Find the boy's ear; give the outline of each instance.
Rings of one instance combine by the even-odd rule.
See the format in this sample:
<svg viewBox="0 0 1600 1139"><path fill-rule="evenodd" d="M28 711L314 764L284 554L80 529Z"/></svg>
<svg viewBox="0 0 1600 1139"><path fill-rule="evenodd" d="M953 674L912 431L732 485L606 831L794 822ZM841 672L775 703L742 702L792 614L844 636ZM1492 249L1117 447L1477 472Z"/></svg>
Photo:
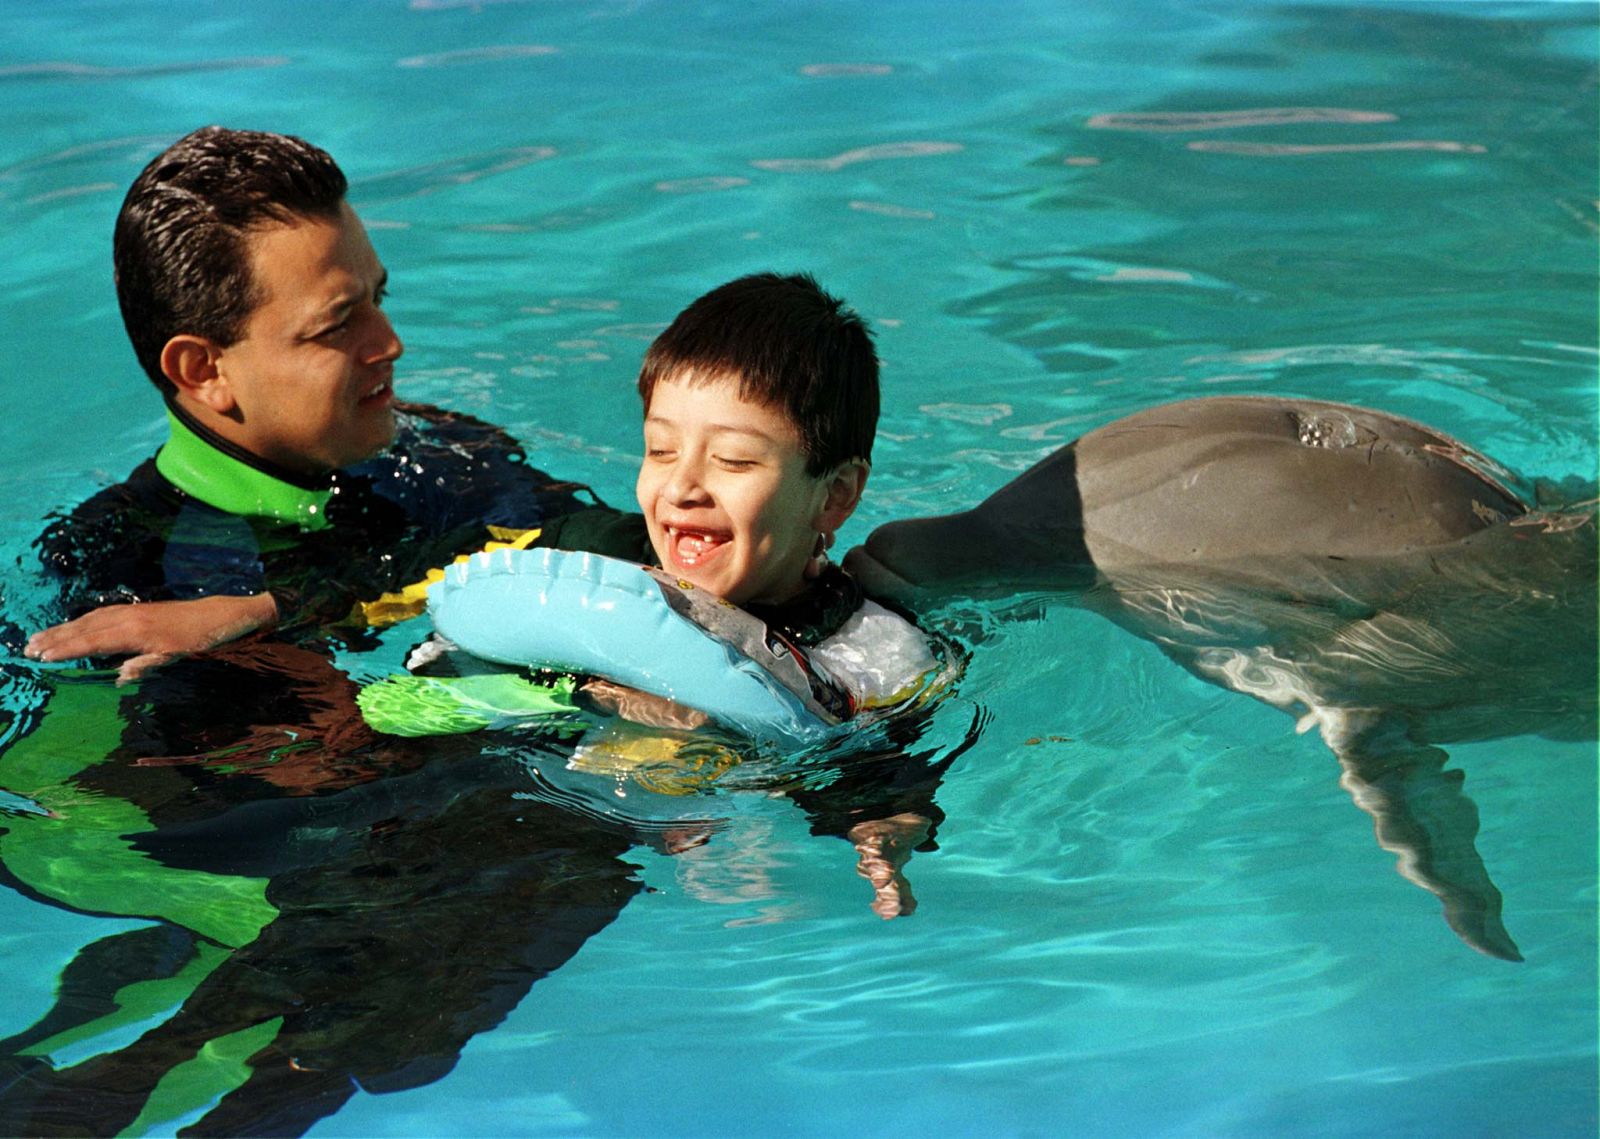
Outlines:
<svg viewBox="0 0 1600 1139"><path fill-rule="evenodd" d="M821 508L813 524L813 528L828 535L834 534L853 513L860 501L870 473L870 463L860 458L844 461L827 476L827 493Z"/></svg>
<svg viewBox="0 0 1600 1139"><path fill-rule="evenodd" d="M223 351L209 338L191 334L180 334L168 340L162 350L160 362L163 373L180 394L224 415L234 410L235 402L231 388L218 366Z"/></svg>

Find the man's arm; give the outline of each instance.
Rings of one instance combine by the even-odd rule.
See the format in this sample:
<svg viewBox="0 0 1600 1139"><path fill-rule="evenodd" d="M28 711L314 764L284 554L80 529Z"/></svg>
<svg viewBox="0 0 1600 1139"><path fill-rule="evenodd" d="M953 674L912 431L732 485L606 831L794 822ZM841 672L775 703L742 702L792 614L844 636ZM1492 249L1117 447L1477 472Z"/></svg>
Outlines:
<svg viewBox="0 0 1600 1139"><path fill-rule="evenodd" d="M102 492L50 526L38 542L43 565L63 584L62 615L76 618L38 633L28 642L28 654L43 660L133 654L121 671L124 681L181 653L199 652L269 625L288 635L344 622L356 600L381 596L460 554L478 548L489 538L485 522L536 528L552 515L595 506L593 495L578 484L562 482L527 464L519 446L499 427L439 409L408 405L400 437L391 451L354 469L345 481L333 530L303 535L286 548L264 547L251 521L204 505L177 490L147 461L125 482Z"/></svg>
<svg viewBox="0 0 1600 1139"><path fill-rule="evenodd" d="M59 584L56 612L68 619L33 635L24 650L33 659L51 661L129 654L119 680L128 681L178 654L200 651L278 621L280 600L269 595L253 532L246 520L224 514L181 494L159 474L153 461L145 461L125 481L101 491L65 515L53 517L35 543L44 572Z"/></svg>
<svg viewBox="0 0 1600 1139"><path fill-rule="evenodd" d="M120 666L118 684L126 683L179 655L203 651L276 623L279 609L271 594L264 593L251 596L217 596L177 601L164 601L106 606L32 635L23 651L31 659L49 662L97 656L134 654Z"/></svg>

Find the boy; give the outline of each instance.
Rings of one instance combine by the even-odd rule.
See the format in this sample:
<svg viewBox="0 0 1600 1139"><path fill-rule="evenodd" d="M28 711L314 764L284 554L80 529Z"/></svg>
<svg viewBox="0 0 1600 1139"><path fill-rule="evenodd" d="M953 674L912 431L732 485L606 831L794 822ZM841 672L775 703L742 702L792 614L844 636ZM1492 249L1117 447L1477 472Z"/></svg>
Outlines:
<svg viewBox="0 0 1600 1139"><path fill-rule="evenodd" d="M640 515L622 515L597 507L549 523L538 543L652 562L752 613L806 656L816 695L845 713L901 701L937 667L929 643L915 626L866 598L856 581L826 558L837 532L858 505L867 481L879 407L878 360L865 324L807 275L764 274L743 277L714 289L689 305L647 350L637 385L644 405L644 451L636 486ZM911 913L917 905L902 871L914 848L927 844L940 814L932 794L954 751L931 767L920 756L888 755L826 789L791 792L819 833L843 833L859 853L858 872L874 886L873 911L886 919ZM686 723L680 711L662 713L653 698L590 682L587 697L608 710L677 727Z"/></svg>
<svg viewBox="0 0 1600 1139"><path fill-rule="evenodd" d="M534 545L595 553L655 565L746 610L806 659L814 697L842 717L907 699L938 665L927 639L914 625L866 598L856 580L826 558L837 532L857 506L866 484L879 407L878 360L865 324L808 276L764 273L726 283L691 303L648 348L638 382L644 413L644 451L635 489L640 514L593 507L548 520ZM931 763L897 749L852 763L850 773L824 788L794 789L788 793L810 815L814 833L844 835L859 853L858 872L874 885L873 911L886 919L912 912L916 904L902 870L915 847L926 849L940 813L932 798L940 777L964 744ZM587 704L645 725L685 730L707 720L693 709L603 680L589 680L580 689Z"/></svg>
<svg viewBox="0 0 1600 1139"><path fill-rule="evenodd" d="M743 277L714 289L689 305L650 346L637 383L644 406L644 451L636 486L640 515L593 508L548 522L537 544L595 552L655 564L761 618L772 632L802 650L830 692L817 694L844 714L901 699L936 665L926 639L913 625L865 598L856 581L826 558L837 532L857 507L867 481L879 407L878 361L865 324L808 276L764 274Z"/></svg>

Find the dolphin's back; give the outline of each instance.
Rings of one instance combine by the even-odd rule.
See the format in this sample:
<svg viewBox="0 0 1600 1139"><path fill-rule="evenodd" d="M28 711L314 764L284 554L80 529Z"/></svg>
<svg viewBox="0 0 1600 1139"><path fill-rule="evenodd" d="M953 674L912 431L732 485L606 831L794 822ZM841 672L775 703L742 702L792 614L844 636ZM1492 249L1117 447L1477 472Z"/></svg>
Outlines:
<svg viewBox="0 0 1600 1139"><path fill-rule="evenodd" d="M1381 558L1448 544L1526 512L1527 507L1507 486L1511 476L1462 443L1409 420L1347 405L1277 398L1222 397L1187 401L1142 411L1087 434L1074 445L1087 549L1101 572L1153 564L1204 565L1289 556Z"/></svg>
<svg viewBox="0 0 1600 1139"><path fill-rule="evenodd" d="M1273 563L1334 559L1383 560L1446 546L1528 512L1529 506L1509 487L1515 477L1461 442L1412 421L1367 409L1320 401L1270 397L1213 397L1152 407L1096 429L1027 470L974 508L957 514L890 523L875 530L853 563L859 572L885 583L897 580L925 588L1067 588L1154 567L1241 572Z"/></svg>

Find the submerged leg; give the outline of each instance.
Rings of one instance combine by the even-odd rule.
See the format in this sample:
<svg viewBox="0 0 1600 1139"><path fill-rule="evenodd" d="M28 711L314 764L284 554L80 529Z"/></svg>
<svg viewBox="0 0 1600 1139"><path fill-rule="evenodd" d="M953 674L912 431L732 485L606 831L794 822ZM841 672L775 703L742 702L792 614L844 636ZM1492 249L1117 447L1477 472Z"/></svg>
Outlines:
<svg viewBox="0 0 1600 1139"><path fill-rule="evenodd" d="M1397 721L1355 713L1323 716L1322 735L1344 768L1340 782L1360 808L1373 818L1379 846L1397 855L1400 875L1441 898L1447 923L1466 944L1488 956L1519 962L1523 957L1501 922L1502 896L1490 878L1474 845L1480 821L1475 803L1462 791L1463 772L1443 769L1449 757L1440 748L1414 743Z"/></svg>
<svg viewBox="0 0 1600 1139"><path fill-rule="evenodd" d="M276 1043L250 1057L250 1075L244 1083L223 1098L203 1118L178 1132L179 1136L298 1136L308 1130L312 1125L339 1110L358 1090L357 1083L347 1071L314 1071L298 1067L284 1055Z"/></svg>
<svg viewBox="0 0 1600 1139"><path fill-rule="evenodd" d="M61 1135L97 1133L112 1134L128 1126L139 1113L150 1082L160 1077L159 1069L148 1080L107 1077L103 1068L104 1053L68 1067L59 1067L49 1058L58 1051L175 1007L217 964L226 951L197 940L190 931L163 924L113 935L84 948L62 974L56 1007L30 1029L0 1044L0 1134Z"/></svg>
<svg viewBox="0 0 1600 1139"><path fill-rule="evenodd" d="M195 955L195 937L190 931L163 923L110 935L82 948L63 971L57 989L56 1005L28 1030L0 1041L0 1053L34 1053L50 1051L44 1042L78 1032L95 1023L115 1017L124 1007L117 997L128 985L172 979Z"/></svg>

